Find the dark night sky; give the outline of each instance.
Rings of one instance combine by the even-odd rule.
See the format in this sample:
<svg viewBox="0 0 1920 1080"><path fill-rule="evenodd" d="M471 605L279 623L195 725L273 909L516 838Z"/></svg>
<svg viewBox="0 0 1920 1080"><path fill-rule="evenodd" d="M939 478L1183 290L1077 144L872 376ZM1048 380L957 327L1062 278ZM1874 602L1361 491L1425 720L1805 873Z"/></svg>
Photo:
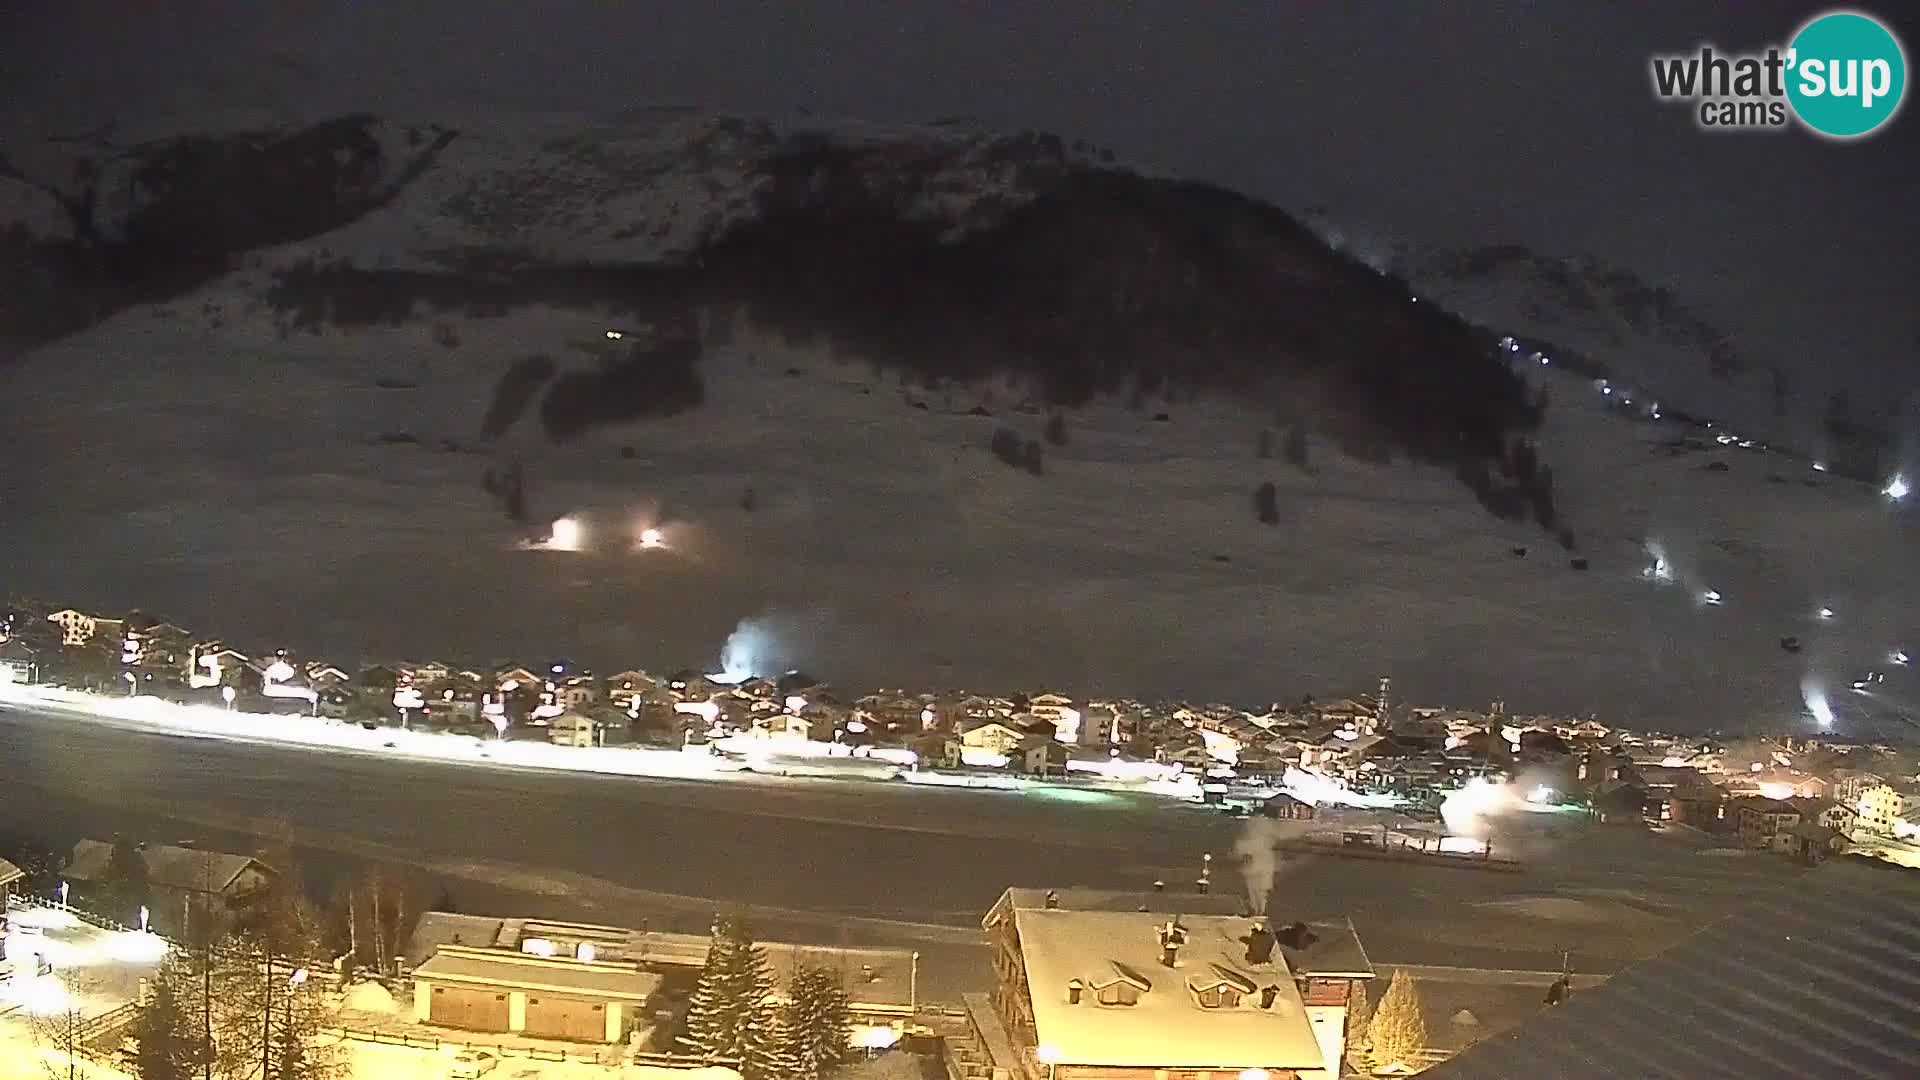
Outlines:
<svg viewBox="0 0 1920 1080"><path fill-rule="evenodd" d="M1867 143L1832 145L1800 133L1711 137L1697 132L1682 109L1657 107L1647 88L1646 55L1709 42L1732 49L1784 41L1802 20L1830 5L1779 0L1638 3L1259 3L887 0L798 3L630 0L429 0L414 3L110 0L20 4L0 12L0 65L15 112L57 102L61 115L104 115L137 100L323 111L350 105L418 113L452 101L566 111L677 103L780 116L804 106L821 113L890 121L965 114L992 128L1044 128L1106 144L1137 163L1232 185L1296 208L1325 204L1346 220L1389 234L1443 242L1521 241L1554 253L1594 252L1678 287L1733 329L1751 354L1803 372L1838 371L1862 389L1907 389L1920 351L1920 254L1913 188L1920 122L1911 110ZM1920 18L1883 2L1877 14L1896 12L1910 55L1920 38Z"/></svg>

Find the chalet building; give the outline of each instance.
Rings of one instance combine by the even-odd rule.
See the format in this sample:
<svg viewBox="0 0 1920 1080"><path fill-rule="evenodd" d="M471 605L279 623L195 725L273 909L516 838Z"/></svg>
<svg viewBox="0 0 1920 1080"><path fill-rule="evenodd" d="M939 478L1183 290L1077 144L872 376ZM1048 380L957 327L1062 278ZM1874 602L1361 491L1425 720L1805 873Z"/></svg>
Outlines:
<svg viewBox="0 0 1920 1080"><path fill-rule="evenodd" d="M141 844L137 848L146 868L152 928L158 933L181 937L208 912L215 926L224 926L262 900L278 877L274 870L252 856L159 844ZM110 842L86 839L76 842L64 875L83 899L106 884L113 846Z"/></svg>
<svg viewBox="0 0 1920 1080"><path fill-rule="evenodd" d="M1798 843L1791 831L1803 821L1801 811L1790 802L1763 798L1745 798L1734 800L1736 827L1742 843L1745 847L1790 853L1797 849Z"/></svg>
<svg viewBox="0 0 1920 1080"><path fill-rule="evenodd" d="M1859 816L1858 825L1881 835L1895 835L1899 830L1898 825L1908 811L1920 805L1920 785L1881 783L1864 789L1855 806Z"/></svg>
<svg viewBox="0 0 1920 1080"><path fill-rule="evenodd" d="M1886 782L1886 777L1867 770L1844 768L1835 768L1832 775L1833 783L1831 797L1850 806L1857 806L1860 799L1867 791Z"/></svg>
<svg viewBox="0 0 1920 1080"><path fill-rule="evenodd" d="M975 722L964 728L960 736L960 741L964 747L1009 757L1015 756L1028 737L1028 733L1011 724L998 721Z"/></svg>
<svg viewBox="0 0 1920 1080"><path fill-rule="evenodd" d="M429 912L421 917L406 951L414 983L413 1018L415 1023L556 1039L610 1043L623 1041L640 1020L649 1020L662 980L688 980L701 969L711 940L706 936L526 919ZM794 968L802 963L838 973L847 995L856 1044L871 1047L889 1046L904 1033L916 1010L917 954L893 949L820 947L760 942L778 996L786 991Z"/></svg>
<svg viewBox="0 0 1920 1080"><path fill-rule="evenodd" d="M991 995L967 995L967 1012L973 1035L965 1044L995 1076L1055 1080L1232 1080L1257 1073L1273 1080L1333 1080L1344 1056L1346 1005L1352 984L1374 975L1350 923L1292 924L1273 930L1263 920L1235 914L1190 914L1174 911L1120 910L1105 893L1093 898L1104 910L1075 910L1067 905L1085 902L1074 890L1008 890L983 920L993 953L995 988ZM1209 897L1154 894L1164 906L1190 900L1206 908Z"/></svg>
<svg viewBox="0 0 1920 1080"><path fill-rule="evenodd" d="M508 1033L538 1038L611 1043L623 1042L636 1017L644 1017L663 979L631 962L599 961L589 951L583 956L558 956L536 950L522 953L478 947L445 946L413 972L413 1019L418 1023L496 1033Z"/></svg>
<svg viewBox="0 0 1920 1080"><path fill-rule="evenodd" d="M1071 698L1059 694L1043 693L1030 698L1025 712L1034 720L1051 726L1055 739L1073 746L1079 742L1082 723L1082 715Z"/></svg>
<svg viewBox="0 0 1920 1080"><path fill-rule="evenodd" d="M1314 804L1300 799L1286 792L1279 792L1270 797L1261 804L1260 813L1266 817L1282 820L1313 820L1315 816Z"/></svg>
<svg viewBox="0 0 1920 1080"><path fill-rule="evenodd" d="M39 655L37 651L18 639L10 639L0 643L0 683L10 683L22 685L29 685L39 682Z"/></svg>
<svg viewBox="0 0 1920 1080"><path fill-rule="evenodd" d="M662 689L652 676L637 669L628 669L609 676L606 681L608 704L623 711L636 712L641 704L654 698ZM660 697L661 702L669 699Z"/></svg>
<svg viewBox="0 0 1920 1080"><path fill-rule="evenodd" d="M1019 744L1018 751L1021 771L1027 775L1040 777L1065 776L1070 753L1065 745L1044 735L1037 734L1028 736Z"/></svg>

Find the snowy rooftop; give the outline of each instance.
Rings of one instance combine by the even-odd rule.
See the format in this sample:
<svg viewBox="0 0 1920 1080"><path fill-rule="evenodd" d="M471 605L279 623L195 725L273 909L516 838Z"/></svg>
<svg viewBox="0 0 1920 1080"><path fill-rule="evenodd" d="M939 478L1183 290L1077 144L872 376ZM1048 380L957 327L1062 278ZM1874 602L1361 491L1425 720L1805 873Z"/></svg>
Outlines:
<svg viewBox="0 0 1920 1080"><path fill-rule="evenodd" d="M576 993L644 1002L652 996L662 981L659 975L639 970L636 965L533 956L499 950L448 946L413 972L417 980L488 986L504 986L561 993Z"/></svg>
<svg viewBox="0 0 1920 1080"><path fill-rule="evenodd" d="M1077 887L1055 888L1008 887L982 920L982 928L990 928L1011 912L1047 909L1049 892L1053 895L1058 909L1091 912L1150 912L1168 914L1239 916L1247 914L1245 901L1236 894L1101 889Z"/></svg>
<svg viewBox="0 0 1920 1080"><path fill-rule="evenodd" d="M226 890L246 870L256 867L265 873L271 870L250 856L160 844L148 844L139 849L149 880L158 885L183 891ZM66 872L73 880L96 883L105 880L112 853L112 843L84 838L75 844Z"/></svg>
<svg viewBox="0 0 1920 1080"><path fill-rule="evenodd" d="M1149 912L1161 915L1182 915L1183 924L1195 916L1246 916L1246 904L1236 896L1220 893L1112 890L1091 888L1044 888L1010 887L1001 895L982 922L983 929L989 929L1014 912L1048 910L1050 893L1058 910L1085 912ZM1305 922L1310 934L1299 949L1280 943L1290 969L1301 975L1372 977L1373 967L1350 919ZM1285 922L1269 922L1270 927L1285 926Z"/></svg>
<svg viewBox="0 0 1920 1080"><path fill-rule="evenodd" d="M645 968L697 968L703 964L710 940L708 936L514 918L500 918L430 911L421 917L410 943L408 959L424 971L450 948L458 954L474 948L498 951L511 956L521 954L527 941L542 940L551 944L556 955L575 955L580 944L591 944L598 959L639 965ZM777 942L758 942L778 986L785 986L795 965L805 963L839 972L853 1007L865 1012L907 1010L912 1004L913 958L909 950L801 945Z"/></svg>
<svg viewBox="0 0 1920 1080"><path fill-rule="evenodd" d="M1848 858L1794 879L1681 944L1503 1035L1488 1039L1423 1075L1435 1080L1525 1077L1535 1080L1585 1080L1621 1076L1702 1080L1782 1076L1909 1077L1920 1075L1920 954L1920 873Z"/></svg>
<svg viewBox="0 0 1920 1080"><path fill-rule="evenodd" d="M1249 964L1245 940L1254 924L1247 918L1205 916L1181 918L1188 939L1171 969L1162 963L1161 932L1171 917L1142 912L1082 912L1044 909L1019 911L1015 918L1034 1011L1038 1046L1055 1048L1060 1064L1171 1068L1278 1069L1322 1069L1323 1056L1284 958L1277 948L1266 963ZM1124 983L1139 989L1136 1005L1102 1005L1096 1001L1101 989ZM1240 1004L1203 1008L1200 995L1215 986L1240 992ZM1069 984L1077 980L1084 988L1079 1004L1070 1003Z"/></svg>

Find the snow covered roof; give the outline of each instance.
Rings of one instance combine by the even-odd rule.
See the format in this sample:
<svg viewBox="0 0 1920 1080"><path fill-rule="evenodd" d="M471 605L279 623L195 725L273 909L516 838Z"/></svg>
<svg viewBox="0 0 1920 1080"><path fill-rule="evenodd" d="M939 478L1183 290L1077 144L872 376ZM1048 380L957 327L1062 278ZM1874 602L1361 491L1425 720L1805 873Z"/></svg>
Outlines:
<svg viewBox="0 0 1920 1080"><path fill-rule="evenodd" d="M1049 892L1053 895L1055 904L1060 910L1094 912L1148 912L1161 914L1218 915L1241 916L1247 914L1245 901L1236 894L1182 892L1115 890L1087 888L1044 888L1008 887L982 920L983 929L989 929L1014 912L1047 909Z"/></svg>
<svg viewBox="0 0 1920 1080"><path fill-rule="evenodd" d="M188 892L204 891L225 892L247 869L254 868L269 875L272 871L253 857L170 845L145 845L140 850L149 881L160 886ZM98 883L105 880L113 844L84 838L74 846L65 875L76 881Z"/></svg>
<svg viewBox="0 0 1920 1080"><path fill-rule="evenodd" d="M0 888L22 879L25 875L24 872L7 860L0 858Z"/></svg>
<svg viewBox="0 0 1920 1080"><path fill-rule="evenodd" d="M1178 919L1187 936L1172 969L1162 963L1161 934L1172 917L1149 912L1092 912L1042 909L1017 911L1015 921L1033 1009L1037 1044L1058 1051L1058 1064L1177 1069L1322 1069L1325 1061L1284 956L1275 948L1265 963L1249 963L1246 941L1254 922L1244 917L1188 916ZM1205 1008L1192 982L1197 979L1203 986L1256 987L1235 1005ZM1099 1004L1095 988L1122 982L1147 986L1132 1005ZM1071 1002L1069 985L1077 981L1083 989L1078 1004Z"/></svg>
<svg viewBox="0 0 1920 1080"><path fill-rule="evenodd" d="M413 972L415 980L496 987L502 986L559 993L573 993L643 1002L652 997L662 981L661 976L639 970L635 964L593 962L571 959L542 957L491 949L446 946Z"/></svg>
<svg viewBox="0 0 1920 1080"><path fill-rule="evenodd" d="M543 939L552 943L559 954L574 954L581 943L591 943L600 960L634 964L649 970L701 967L711 939L707 936L517 918L501 918L434 911L421 915L407 949L408 960L422 970L447 952L475 949L494 951L507 956L521 955L524 941ZM786 985L795 966L805 964L837 972L856 1012L905 1013L911 1009L915 989L913 952L901 949L801 945L763 941L758 944L779 987Z"/></svg>
<svg viewBox="0 0 1920 1080"><path fill-rule="evenodd" d="M1920 1075L1920 955L1920 873L1865 860L1844 858L1789 881L1667 951L1553 1007L1505 1034L1487 1039L1421 1075L1432 1080L1595 1080L1623 1076L1659 1080L1731 1080L1750 1077L1827 1076L1902 1078Z"/></svg>

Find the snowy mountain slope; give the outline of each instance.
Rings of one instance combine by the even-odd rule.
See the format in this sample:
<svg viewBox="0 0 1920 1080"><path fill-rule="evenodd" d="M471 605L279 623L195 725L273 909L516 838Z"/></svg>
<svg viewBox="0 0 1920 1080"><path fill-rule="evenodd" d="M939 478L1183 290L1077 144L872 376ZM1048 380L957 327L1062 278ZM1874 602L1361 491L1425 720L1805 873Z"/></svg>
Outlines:
<svg viewBox="0 0 1920 1080"><path fill-rule="evenodd" d="M1502 458L1538 417L1520 384L1489 358L1474 330L1325 247L1288 215L1218 188L1140 175L1095 162L1095 153L1047 135L985 136L946 131L793 131L703 114L659 112L599 127L577 118L504 118L483 131L349 115L305 128L106 147L75 160L72 182L7 165L12 187L57 202L72 228L51 236L16 228L0 261L19 288L4 294L17 347L48 340L130 303L149 302L205 285L238 263L278 279L268 295L288 332L407 319L417 307L479 315L544 303L608 309L635 323L745 324L796 341L828 341L844 353L932 380L1005 374L1029 380L1054 401L1080 403L1096 393L1146 395L1228 392L1334 434L1354 453L1445 461ZM641 363L611 368L595 393L610 415L655 412Z"/></svg>
<svg viewBox="0 0 1920 1080"><path fill-rule="evenodd" d="M1766 342L1742 341L1691 298L1592 255L1552 253L1510 242L1458 248L1427 244L1344 223L1322 207L1302 215L1325 241L1377 270L1406 279L1423 298L1442 305L1474 323L1518 336L1527 352L1540 351L1565 368L1610 381L1625 395L1638 397L1644 408L1658 403L1666 413L1712 419L1722 427L1785 447L1860 479L1879 477L1913 464L1910 425L1897 401L1887 409L1853 409L1829 394L1830 387L1795 378Z"/></svg>
<svg viewBox="0 0 1920 1080"><path fill-rule="evenodd" d="M1389 671L1419 698L1585 711L1699 727L1794 719L1808 674L1840 687L1903 638L1911 597L1888 571L1910 549L1902 521L1866 490L1735 449L1671 453L1676 426L1628 422L1575 376L1511 366L1483 337L1364 267L1333 256L1292 222L1223 192L1113 174L1056 142L915 131L822 138L693 114L658 112L600 131L571 118L338 125L329 140L289 136L211 157L185 200L132 187L96 225L121 263L61 264L60 213L28 235L12 274L91 284L94 306L0 373L0 418L25 452L4 473L6 588L102 607L141 606L230 637L350 657L575 655L598 665L707 663L740 620L766 616L789 659L844 683L1038 687L1247 699L1349 690ZM1492 518L1460 489L1462 463L1507 467L1509 441L1531 434L1538 387L1553 399L1538 433L1560 515L1591 567L1577 572L1538 524ZM142 239L204 212L209 195L278 167L304 178L296 205L216 218L207 261L168 262ZM518 464L531 520L580 515L588 551L532 551L481 481ZM536 355L552 364L516 421L482 437L507 372ZM1308 471L1255 453L1279 406L1313 430ZM988 449L1000 427L1043 446L1043 476L1006 467ZM1659 540L1686 587L1644 581L1645 539ZM1064 447L1043 442L1048 395L1071 401ZM1252 493L1275 483L1278 525L1255 522ZM665 528L668 551L629 551L642 524ZM1819 602L1841 617L1808 626Z"/></svg>
<svg viewBox="0 0 1920 1080"><path fill-rule="evenodd" d="M165 309L130 311L9 371L0 419L35 456L10 479L5 533L11 587L103 606L136 604L233 637L342 656L577 657L595 664L706 664L741 619L766 618L783 657L844 683L1040 687L1249 700L1350 689L1388 671L1418 699L1579 711L1694 728L1794 722L1809 675L1833 690L1837 707L1907 708L1915 689L1881 657L1912 631L1913 587L1888 571L1911 549L1907 524L1857 485L1776 471L1768 457L1729 449L1669 454L1672 425L1634 424L1586 402L1579 379L1546 375L1560 399L1542 434L1592 567L1581 573L1533 528L1486 517L1441 469L1358 464L1316 441L1309 473L1254 456L1259 421L1228 405L1181 404L1162 422L1112 403L1076 411L1038 478L995 462L985 445L998 424L1037 438L1043 417L994 394L989 418L967 414L988 392L927 393L809 350L748 338L709 353L706 404L677 416L600 429L563 444L521 430L493 453L522 458L537 515L577 514L587 525L587 551L526 551L476 482L495 457L469 450L498 372L523 353L591 336L602 324L551 308L454 322L459 348L436 346L428 323L280 339L258 315L208 329L200 310L242 308L245 296L211 294ZM381 390L371 383L365 357L422 356L422 390ZM1679 580L1667 586L1643 580L1646 537L1660 540ZM1851 698L1844 684L1873 665L1893 672L1878 702ZM1280 525L1256 524L1248 494L1263 479L1277 484ZM643 525L665 528L668 551L630 550ZM1807 642L1798 656L1776 646L1789 633ZM382 444L380 434L405 431L419 444ZM1725 594L1719 609L1697 602L1706 587ZM121 380L126 397L99 394L106 379Z"/></svg>

